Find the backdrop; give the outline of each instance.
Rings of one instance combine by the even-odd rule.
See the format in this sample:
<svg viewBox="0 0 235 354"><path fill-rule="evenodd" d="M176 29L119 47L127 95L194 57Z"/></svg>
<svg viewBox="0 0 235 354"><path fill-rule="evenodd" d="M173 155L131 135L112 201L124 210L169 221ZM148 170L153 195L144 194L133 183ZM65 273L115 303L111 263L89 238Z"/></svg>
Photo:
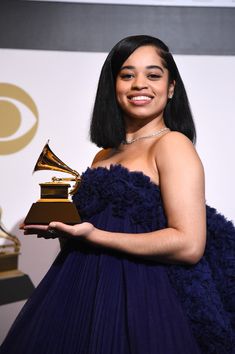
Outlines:
<svg viewBox="0 0 235 354"><path fill-rule="evenodd" d="M88 130L90 117L100 70L107 53L103 52L94 52L3 48L0 51L1 68L0 77L0 156L1 176L0 205L3 211L2 220L7 230L19 237L22 244L19 268L30 276L36 286L40 281L58 252L59 248L57 240L46 240L38 239L34 236L24 236L18 230L19 223L23 220L31 205L39 196L39 183L49 180L55 173L40 171L32 175L34 165L45 143L49 139L52 150L68 165L80 172L84 171L90 164L97 148L88 141ZM185 84L189 96L198 134L197 149L204 164L206 175L206 198L208 204L215 207L229 218L234 220L234 210L233 206L235 170L233 161L234 147L234 107L235 95L234 90L235 56L187 55L176 54L175 58ZM0 307L0 317L1 321L0 340L2 340L24 302L19 302Z"/></svg>

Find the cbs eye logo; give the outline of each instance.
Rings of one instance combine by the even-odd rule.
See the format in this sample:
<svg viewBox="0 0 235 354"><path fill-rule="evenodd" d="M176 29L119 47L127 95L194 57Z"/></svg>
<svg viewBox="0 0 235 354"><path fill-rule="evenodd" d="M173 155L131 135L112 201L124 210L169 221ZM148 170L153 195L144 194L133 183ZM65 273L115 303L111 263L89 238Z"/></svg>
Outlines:
<svg viewBox="0 0 235 354"><path fill-rule="evenodd" d="M4 83L0 83L0 155L5 155L17 152L27 146L33 138L37 130L39 117L38 116L38 111L35 103L28 93L16 85ZM29 122L25 122L33 119L34 121L28 129ZM22 115L24 118L22 121Z"/></svg>

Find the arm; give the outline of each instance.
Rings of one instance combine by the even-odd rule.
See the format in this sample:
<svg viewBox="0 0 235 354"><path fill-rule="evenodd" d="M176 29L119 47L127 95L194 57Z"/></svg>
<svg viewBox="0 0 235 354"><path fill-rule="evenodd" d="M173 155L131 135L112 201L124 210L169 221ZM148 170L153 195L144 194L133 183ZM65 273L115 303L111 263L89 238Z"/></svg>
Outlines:
<svg viewBox="0 0 235 354"><path fill-rule="evenodd" d="M172 229L172 236L175 235L174 242L176 242L177 255L184 258L186 262L195 263L200 259L204 252L206 240L206 216L205 193L204 170L201 162L197 154L193 145L190 140L180 133L175 132L166 135L159 141L159 145L157 162L160 178L161 191L169 229Z"/></svg>
<svg viewBox="0 0 235 354"><path fill-rule="evenodd" d="M137 234L116 233L100 230L88 223L72 226L59 223L51 223L49 227L69 234L75 237L81 237L96 246L105 247L113 249L147 259L169 263L187 263L192 264L197 263L203 254L205 246L206 232L205 204L204 191L204 177L203 168L199 158L191 142L181 134L176 132L168 133L158 141L155 148L156 164L160 177L160 183L162 196L166 215L168 222L168 227L162 230L146 233Z"/></svg>

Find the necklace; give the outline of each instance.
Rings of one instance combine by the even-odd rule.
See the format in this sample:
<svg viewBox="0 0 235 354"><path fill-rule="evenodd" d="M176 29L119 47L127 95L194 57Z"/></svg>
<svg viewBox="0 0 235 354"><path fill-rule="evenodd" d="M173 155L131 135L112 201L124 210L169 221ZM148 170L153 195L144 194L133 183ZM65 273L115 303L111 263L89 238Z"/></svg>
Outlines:
<svg viewBox="0 0 235 354"><path fill-rule="evenodd" d="M123 144L127 144L125 145L131 144L139 140L140 140L153 137L160 135L162 132L170 130L170 129L166 127L164 128L163 128L155 132L148 135L138 137L130 140L126 140L121 143Z"/></svg>

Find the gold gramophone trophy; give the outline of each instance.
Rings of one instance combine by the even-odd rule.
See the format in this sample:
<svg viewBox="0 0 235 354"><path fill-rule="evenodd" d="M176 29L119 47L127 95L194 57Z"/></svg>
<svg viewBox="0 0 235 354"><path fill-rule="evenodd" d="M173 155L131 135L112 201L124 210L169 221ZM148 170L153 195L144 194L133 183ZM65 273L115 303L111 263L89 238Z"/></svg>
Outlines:
<svg viewBox="0 0 235 354"><path fill-rule="evenodd" d="M20 247L21 245L19 239L15 236L12 235L6 231L2 223L1 222L1 208L0 211L0 240L5 241L1 243L0 244L0 273L5 271L16 270L17 268L18 262L18 258L20 251Z"/></svg>
<svg viewBox="0 0 235 354"><path fill-rule="evenodd" d="M6 230L1 221L1 207L0 210L0 305L22 300L28 298L34 289L34 286L28 275L18 269L18 259L20 254L20 250L21 244L18 238L7 231Z"/></svg>
<svg viewBox="0 0 235 354"><path fill-rule="evenodd" d="M41 191L41 196L39 200L32 205L24 221L25 225L34 224L48 224L52 221L58 221L73 225L80 222L80 218L75 206L68 197L70 184L68 183L72 181L76 183L70 192L70 194L74 194L78 189L80 181L80 176L78 172L70 168L57 157L51 150L47 142L42 151L34 168L33 172L40 170L50 170L68 173L74 176L73 178L59 178L53 177L51 182L44 183L40 183Z"/></svg>

